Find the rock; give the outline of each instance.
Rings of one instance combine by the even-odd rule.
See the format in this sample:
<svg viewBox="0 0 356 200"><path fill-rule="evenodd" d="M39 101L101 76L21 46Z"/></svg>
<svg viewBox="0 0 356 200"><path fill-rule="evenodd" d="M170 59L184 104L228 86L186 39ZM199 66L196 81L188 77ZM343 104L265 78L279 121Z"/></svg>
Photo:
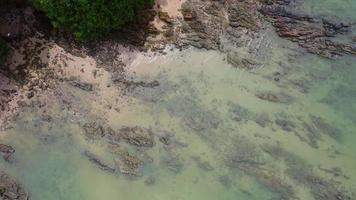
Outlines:
<svg viewBox="0 0 356 200"><path fill-rule="evenodd" d="M128 175L139 176L141 176L140 168L142 167L142 161L138 159L138 158L134 156L129 154L128 152L121 152L117 160L117 164L121 173Z"/></svg>
<svg viewBox="0 0 356 200"><path fill-rule="evenodd" d="M154 88L159 86L160 84L157 80L149 82L140 81L136 81L128 80L124 77L120 76L113 78L113 82L116 83L120 84L129 91L133 91L135 89L139 87L146 88Z"/></svg>
<svg viewBox="0 0 356 200"><path fill-rule="evenodd" d="M311 115L310 116L310 117L314 127L315 127L322 133L337 141L341 141L341 138L342 134L341 130L325 122L326 121L322 118Z"/></svg>
<svg viewBox="0 0 356 200"><path fill-rule="evenodd" d="M196 156L192 157L192 158L195 162L198 168L199 168L205 171L210 171L214 170L214 167L207 161L202 161L200 157Z"/></svg>
<svg viewBox="0 0 356 200"><path fill-rule="evenodd" d="M350 44L340 42L332 40L332 38L339 34L346 34L350 29L350 25L339 23L335 23L322 19L312 18L312 17L294 14L287 12L285 8L280 6L265 6L260 9L261 13L269 18L276 30L279 36L297 43L311 53L319 55L328 58L333 58L345 54L351 54L356 55L356 47Z"/></svg>
<svg viewBox="0 0 356 200"><path fill-rule="evenodd" d="M246 69L250 70L254 69L261 64L251 59L242 57L243 56L238 53L234 52L229 52L227 55L227 61L232 65L237 68Z"/></svg>
<svg viewBox="0 0 356 200"><path fill-rule="evenodd" d="M155 184L156 180L154 176L150 176L144 181L145 185L150 186Z"/></svg>
<svg viewBox="0 0 356 200"><path fill-rule="evenodd" d="M191 13L184 13L184 15L183 16L185 21L192 21L194 17L193 16Z"/></svg>
<svg viewBox="0 0 356 200"><path fill-rule="evenodd" d="M141 147L153 147L155 144L152 132L149 130L141 127L135 126L137 127L124 127L119 130L120 136L121 134L122 139L126 141L126 143L136 146Z"/></svg>
<svg viewBox="0 0 356 200"><path fill-rule="evenodd" d="M165 145L169 145L170 143L170 137L165 136L161 136L160 138L159 136L159 141L163 143Z"/></svg>
<svg viewBox="0 0 356 200"><path fill-rule="evenodd" d="M159 137L159 141L165 145L168 146L168 145L172 144L173 140L172 142L172 138L174 137L174 134L167 131L161 131L163 132Z"/></svg>
<svg viewBox="0 0 356 200"><path fill-rule="evenodd" d="M32 99L30 98L34 97L34 93L35 92L31 91L26 94L26 95L28 99Z"/></svg>
<svg viewBox="0 0 356 200"><path fill-rule="evenodd" d="M3 158L7 161L9 161L9 160L11 156L11 155L15 153L15 149L11 146L10 145L0 144L0 153L3 154Z"/></svg>
<svg viewBox="0 0 356 200"><path fill-rule="evenodd" d="M231 103L229 103L229 111L231 114L231 119L238 122L243 121L245 121L250 120L253 114L247 109L237 104Z"/></svg>
<svg viewBox="0 0 356 200"><path fill-rule="evenodd" d="M90 151L85 151L83 154L84 156L88 158L90 162L91 162L97 166L101 169L108 172L113 173L115 172L115 169L114 168L109 166L109 165L105 163L101 160L95 155L89 152Z"/></svg>
<svg viewBox="0 0 356 200"><path fill-rule="evenodd" d="M229 188L231 187L233 182L232 182L231 178L227 175L221 175L223 176L220 176L219 175L218 180L224 187Z"/></svg>
<svg viewBox="0 0 356 200"><path fill-rule="evenodd" d="M235 145L229 154L226 156L225 163L228 167L233 168L237 168L245 172L250 173L250 172L255 170L261 166L261 165L265 165L256 146L251 143L246 142L246 141L239 140L233 144L235 144Z"/></svg>
<svg viewBox="0 0 356 200"><path fill-rule="evenodd" d="M262 127L266 127L270 124L272 123L270 119L268 114L267 113L263 113L258 115L257 115L254 120L256 123Z"/></svg>
<svg viewBox="0 0 356 200"><path fill-rule="evenodd" d="M166 165L169 170L175 173L180 173L183 169L184 165L181 161L178 156L170 155L168 157L164 158L163 162L164 164L165 165Z"/></svg>
<svg viewBox="0 0 356 200"><path fill-rule="evenodd" d="M104 137L106 135L105 132L105 128L101 125L95 122L91 122L93 123L88 123L84 124L83 128L84 128L85 135L91 139L100 138Z"/></svg>
<svg viewBox="0 0 356 200"><path fill-rule="evenodd" d="M257 97L262 100L267 101L274 103L289 103L292 99L293 98L284 93L280 93L264 92L259 92L261 93L257 93L256 96Z"/></svg>
<svg viewBox="0 0 356 200"><path fill-rule="evenodd" d="M236 4L230 7L229 7L228 11L229 23L230 26L235 28L237 27L241 27L246 28L252 31L257 31L260 27L260 23L258 17L255 10L251 8L248 4L239 2L236 2Z"/></svg>
<svg viewBox="0 0 356 200"><path fill-rule="evenodd" d="M83 90L86 91L90 92L93 91L93 85L89 83L82 82L78 80L72 80L74 81L69 81L68 83L73 86Z"/></svg>
<svg viewBox="0 0 356 200"><path fill-rule="evenodd" d="M41 117L41 120L47 122L51 122L52 121L52 117L51 116L47 114L43 114Z"/></svg>
<svg viewBox="0 0 356 200"><path fill-rule="evenodd" d="M165 22L169 24L173 23L172 22L172 19L171 18L168 14L167 12L159 11L158 14L159 19L160 19Z"/></svg>
<svg viewBox="0 0 356 200"><path fill-rule="evenodd" d="M219 49L221 30L225 29L225 25L226 17L224 14L224 8L222 3L215 1L186 1L182 6L182 13L185 20L184 36L181 40L181 43L199 48L210 49Z"/></svg>
<svg viewBox="0 0 356 200"><path fill-rule="evenodd" d="M295 124L291 121L284 119L276 119L275 121L277 125L281 127L284 131L290 132L294 130L296 128Z"/></svg>
<svg viewBox="0 0 356 200"><path fill-rule="evenodd" d="M7 200L29 200L29 196L27 192L23 189L23 187L12 178L6 174L4 172L0 171L0 199Z"/></svg>

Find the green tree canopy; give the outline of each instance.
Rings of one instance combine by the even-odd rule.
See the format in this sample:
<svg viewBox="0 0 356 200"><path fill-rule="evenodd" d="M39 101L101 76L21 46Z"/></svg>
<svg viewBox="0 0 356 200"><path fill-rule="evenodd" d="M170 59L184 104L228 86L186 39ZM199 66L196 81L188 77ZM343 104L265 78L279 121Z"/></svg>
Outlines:
<svg viewBox="0 0 356 200"><path fill-rule="evenodd" d="M106 33L113 29L118 29L134 18L138 10L142 9L147 4L152 4L154 0L33 0L34 4L36 8L46 13L52 22L54 27L73 33L76 38L80 40L88 40L93 39Z"/></svg>

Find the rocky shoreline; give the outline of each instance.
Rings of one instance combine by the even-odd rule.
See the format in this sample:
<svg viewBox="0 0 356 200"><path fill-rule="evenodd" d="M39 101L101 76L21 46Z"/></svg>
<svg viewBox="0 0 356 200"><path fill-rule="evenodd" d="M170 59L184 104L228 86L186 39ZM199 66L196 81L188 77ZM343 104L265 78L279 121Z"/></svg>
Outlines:
<svg viewBox="0 0 356 200"><path fill-rule="evenodd" d="M141 16L133 25L110 36L106 39L88 44L79 44L69 36L62 33L51 32L48 27L30 7L16 8L14 12L21 13L17 28L13 34L15 38L9 38L12 58L9 58L0 71L0 83L6 83L0 85L0 133L22 108L28 106L43 106L33 100L50 90L65 102L66 98L61 95L56 83L64 83L90 93L95 92L102 87L115 87L131 91L138 87L154 88L161 84L157 81L148 82L131 80L126 75L126 67L139 55L144 54L148 56L163 55L174 49L196 48L219 51L225 54L228 62L235 67L251 70L259 68L265 59L259 52L264 50L261 44L264 37L261 31L272 28L278 36L296 44L304 51L329 59L333 59L346 55L356 55L356 43L351 39L341 42L336 40L335 36L348 34L355 24L339 23L319 18L293 13L291 8L295 2L290 0L187 0L181 7L182 16L173 16L161 10L150 9ZM83 156L100 169L110 173L121 173L132 177L141 176L142 166L151 160L146 154L147 149L153 148L157 141L161 142L167 152L167 158L162 161L172 172L179 173L184 166L171 149L182 144L174 140L172 135L153 133L150 129L142 127L123 127L119 130L113 130L104 123L93 123L80 124L88 140L103 141L117 158L114 163L109 163L90 151L83 152ZM226 165L232 168L237 168L258 178L259 181L280 195L282 199L295 199L294 192L277 177L267 175L257 169L261 162L253 155L240 153L251 147L244 149L238 149L227 158ZM308 182L316 199L351 199L347 192L342 190L306 170L303 165L298 168L304 179L300 182ZM4 199L29 199L28 194L12 179L0 171L0 197ZM282 94L259 93L255 96L261 100L278 103L287 103L293 100L289 96ZM8 162L15 151L11 146L0 143L0 153ZM105 73L109 75L112 82L98 84L96 78ZM286 130L291 128L287 121L280 120L275 123ZM211 171L212 167L197 160L198 164ZM137 150L137 155L128 151L126 145ZM158 20L160 26L151 23L153 19ZM76 65L75 70L69 65ZM149 179L148 184L155 180ZM289 159L281 155L284 160Z"/></svg>
<svg viewBox="0 0 356 200"><path fill-rule="evenodd" d="M74 41L70 36L51 32L43 19L29 7L15 8L12 12L17 13L19 17L11 20L8 24L15 23L17 28L10 34L15 38L10 40L11 57L2 68L2 73L20 83L20 88L11 90L1 89L1 112L12 112L6 108L9 101L14 98L14 94L20 98L20 102L33 97L34 93L49 89L54 88L55 82L62 79L57 71L62 69L55 67L49 67L48 58L49 51L53 45L59 45L74 55L83 56L89 55L95 58L99 67L103 67L113 75L113 79L127 87L134 85L144 85L147 83L136 83L125 80L124 75L126 61L117 58L122 53L114 51L131 51L138 55L141 50L166 54L167 46L171 45L175 48L183 49L192 46L198 48L217 50L227 54L227 61L234 66L251 70L259 67L264 60L257 56L262 49L259 44L263 38L261 31L269 27L273 27L279 36L296 43L308 52L327 58L335 58L347 54L356 55L356 44L351 39L347 42L340 42L333 39L336 35L349 33L354 24L338 23L303 15L296 14L289 11L295 2L291 0L248 0L242 1L232 0L228 1L224 0L207 1L199 0L189 0L183 3L181 10L182 16L171 17L167 12L151 9L143 16L139 16L138 21L128 28L113 34L108 39L83 45ZM115 41L118 37L125 48L117 49ZM164 25L158 28L150 22L154 19L159 21ZM104 42L107 49L102 49ZM241 49L247 52L242 54Z"/></svg>

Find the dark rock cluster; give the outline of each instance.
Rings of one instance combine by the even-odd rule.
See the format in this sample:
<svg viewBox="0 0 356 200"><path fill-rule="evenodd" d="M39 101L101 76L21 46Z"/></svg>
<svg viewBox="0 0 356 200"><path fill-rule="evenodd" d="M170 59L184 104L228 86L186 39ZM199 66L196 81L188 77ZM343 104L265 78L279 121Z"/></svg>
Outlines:
<svg viewBox="0 0 356 200"><path fill-rule="evenodd" d="M0 199L7 200L29 200L29 196L27 192L23 189L23 187L12 178L8 175L1 171L0 172Z"/></svg>
<svg viewBox="0 0 356 200"><path fill-rule="evenodd" d="M344 34L350 31L350 25L342 23L335 23L328 21L325 19L318 19L307 16L299 15L287 12L284 8L278 7L266 7L261 7L261 13L268 17L280 37L285 38L294 42L298 43L301 47L305 48L308 52L329 58L333 58L337 56L341 56L344 54L351 54L356 55L356 45L351 43L344 43L333 40L336 35Z"/></svg>
<svg viewBox="0 0 356 200"><path fill-rule="evenodd" d="M15 149L11 146L10 145L0 144L0 154L3 154L3 158L7 161L10 159L11 155L15 153Z"/></svg>
<svg viewBox="0 0 356 200"><path fill-rule="evenodd" d="M319 55L323 57L332 58L346 54L351 54L356 55L356 47L354 42L350 38L350 42L341 42L334 40L335 36L349 33L352 25L343 23L336 23L329 20L325 19L292 13L289 9L294 0L249 0L239 1L235 0L229 1L224 0L218 1L202 1L187 1L183 6L182 11L186 26L183 26L183 36L180 42L199 48L225 50L225 46L220 42L223 35L228 35L230 43L238 42L234 46L240 46L250 39L256 39L260 30L264 29L266 23L270 22L279 36L294 42L311 53ZM244 59L238 60L240 66L248 66L245 68L249 68L256 62ZM235 61L229 58L234 63Z"/></svg>

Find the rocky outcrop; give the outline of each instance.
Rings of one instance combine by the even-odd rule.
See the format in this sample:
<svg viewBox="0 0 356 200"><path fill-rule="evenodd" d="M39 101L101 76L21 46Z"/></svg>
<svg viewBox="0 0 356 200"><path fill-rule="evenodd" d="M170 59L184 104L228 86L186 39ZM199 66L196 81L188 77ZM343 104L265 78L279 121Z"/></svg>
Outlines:
<svg viewBox="0 0 356 200"><path fill-rule="evenodd" d="M319 55L324 57L331 58L345 54L351 54L356 55L356 45L351 43L344 43L332 40L337 34L344 34L348 32L351 26L343 23L335 23L322 19L318 19L307 16L294 14L287 12L284 8L278 7L267 7L267 6L260 9L261 13L268 17L279 36L297 43L311 53Z"/></svg>
<svg viewBox="0 0 356 200"><path fill-rule="evenodd" d="M183 25L183 33L179 42L183 45L190 45L199 48L212 49L219 50L219 38L228 25L225 15L226 11L223 6L223 1L187 1L182 7L182 11L183 17L186 21Z"/></svg>
<svg viewBox="0 0 356 200"><path fill-rule="evenodd" d="M115 158L115 167L111 166L100 157L86 150L83 154L91 162L101 169L110 173L115 173L119 172L126 175L133 176L141 176L141 169L145 161L145 153L145 149L151 148L155 145L154 136L152 132L148 129L136 126L132 127L123 127L119 130L115 131L106 125L98 122L84 124L83 128L87 138L93 140L101 140L105 142ZM139 152L129 151L128 149L132 150L133 148Z"/></svg>
<svg viewBox="0 0 356 200"><path fill-rule="evenodd" d="M266 24L270 22L280 37L285 38L297 44L311 53L315 54L328 58L334 58L346 54L351 54L356 55L356 46L350 37L350 42L340 42L333 39L337 35L344 34L350 31L350 25L342 23L335 23L328 20L292 13L287 11L289 7L295 1L291 0L251 0L239 1L235 0L227 1L201 1L187 1L183 6L182 11L185 21L183 25L183 36L180 41L184 44L199 48L212 49L226 51L226 47L222 43L222 39L226 35L228 39L227 43L236 47L244 46L248 48L250 52L256 51L257 45L246 46L246 44L257 38L260 31L264 29Z"/></svg>
<svg viewBox="0 0 356 200"><path fill-rule="evenodd" d="M0 171L0 199L7 200L29 200L29 196L27 192L23 189L23 187L12 178L6 174L4 172Z"/></svg>
<svg viewBox="0 0 356 200"><path fill-rule="evenodd" d="M148 129L136 126L134 127L123 127L117 131L115 131L109 127L96 122L88 123L84 124L83 128L86 136L90 139L106 139L110 143L119 143L120 141L124 141L128 144L138 147L153 147L155 144L153 133Z"/></svg>

